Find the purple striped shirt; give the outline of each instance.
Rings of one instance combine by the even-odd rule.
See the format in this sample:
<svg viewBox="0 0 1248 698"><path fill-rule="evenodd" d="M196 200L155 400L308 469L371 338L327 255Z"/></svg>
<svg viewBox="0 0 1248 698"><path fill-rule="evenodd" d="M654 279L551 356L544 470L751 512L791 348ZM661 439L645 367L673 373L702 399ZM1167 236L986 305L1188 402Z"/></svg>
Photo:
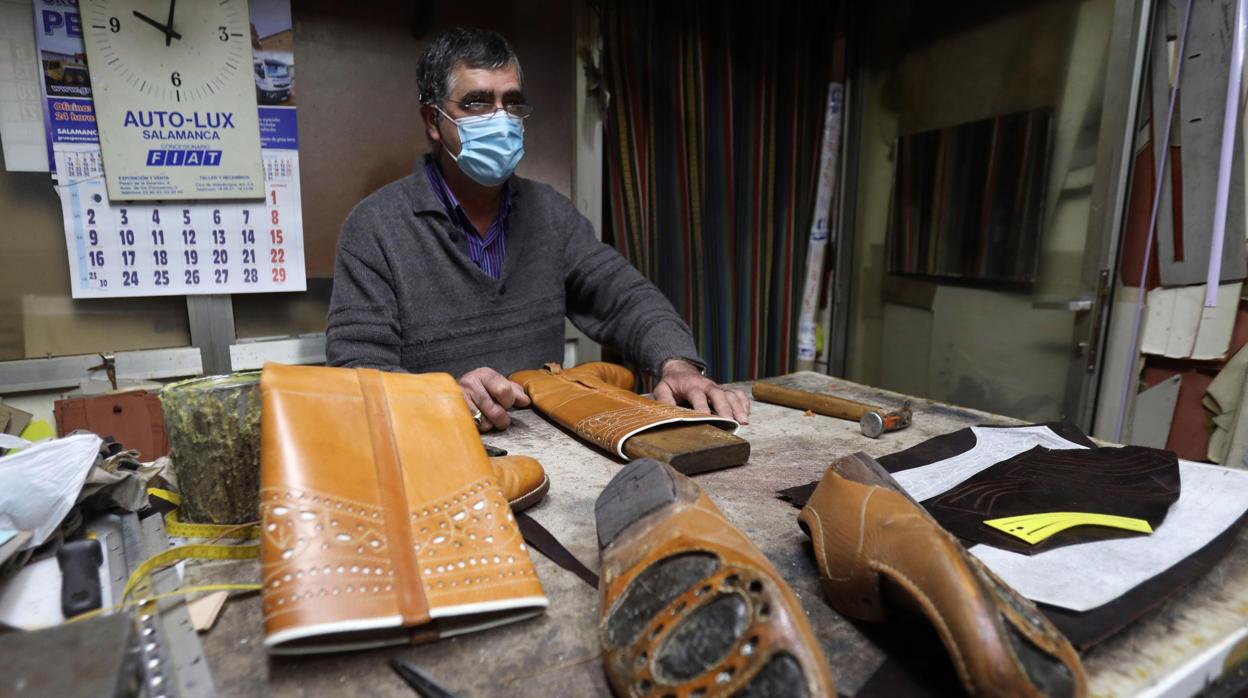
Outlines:
<svg viewBox="0 0 1248 698"><path fill-rule="evenodd" d="M505 183L502 190L498 212L483 236L478 233L444 178L434 157L428 157L425 170L433 190L449 217L459 228L467 240L468 252L471 261L492 278L496 280L500 278L506 251L506 237L508 233L508 216L511 204L510 182Z"/></svg>

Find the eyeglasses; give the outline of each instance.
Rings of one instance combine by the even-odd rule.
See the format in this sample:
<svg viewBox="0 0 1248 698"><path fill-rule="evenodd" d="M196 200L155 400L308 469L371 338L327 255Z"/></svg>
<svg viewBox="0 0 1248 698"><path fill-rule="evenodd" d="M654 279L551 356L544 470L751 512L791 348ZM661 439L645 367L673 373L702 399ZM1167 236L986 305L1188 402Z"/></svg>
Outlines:
<svg viewBox="0 0 1248 698"><path fill-rule="evenodd" d="M509 115L516 118L523 119L532 115L533 111L532 105L525 103L515 103L507 104L500 108L491 102L479 101L471 101L461 102L447 99L447 103L452 103L457 105L470 116L492 115L500 111L504 111Z"/></svg>

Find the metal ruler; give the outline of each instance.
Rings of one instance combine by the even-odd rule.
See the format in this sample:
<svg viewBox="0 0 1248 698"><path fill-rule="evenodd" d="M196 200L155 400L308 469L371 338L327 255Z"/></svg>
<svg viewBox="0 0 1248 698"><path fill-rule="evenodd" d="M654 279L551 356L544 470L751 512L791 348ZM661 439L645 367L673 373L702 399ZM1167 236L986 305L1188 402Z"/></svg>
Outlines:
<svg viewBox="0 0 1248 698"><path fill-rule="evenodd" d="M144 695L154 698L204 698L215 696L216 692L198 635L194 628L184 598L168 598L144 605L134 612L142 655L144 675ZM141 521L135 513L105 516L90 527L103 542L112 604L119 602L128 578L145 560L172 547L161 516L151 516ZM152 573L150 582L152 595L176 591L180 585L178 573L174 566Z"/></svg>

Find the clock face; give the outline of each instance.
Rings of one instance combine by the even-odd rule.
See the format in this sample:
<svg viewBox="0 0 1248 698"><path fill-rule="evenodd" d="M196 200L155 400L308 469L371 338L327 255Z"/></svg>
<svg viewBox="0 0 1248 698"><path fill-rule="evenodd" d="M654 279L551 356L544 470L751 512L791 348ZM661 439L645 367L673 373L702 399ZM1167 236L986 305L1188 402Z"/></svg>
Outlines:
<svg viewBox="0 0 1248 698"><path fill-rule="evenodd" d="M91 59L90 70L94 87L146 96L173 105L209 102L243 77L249 84L252 79L251 37L246 0L85 0L81 3L82 21L86 25Z"/></svg>

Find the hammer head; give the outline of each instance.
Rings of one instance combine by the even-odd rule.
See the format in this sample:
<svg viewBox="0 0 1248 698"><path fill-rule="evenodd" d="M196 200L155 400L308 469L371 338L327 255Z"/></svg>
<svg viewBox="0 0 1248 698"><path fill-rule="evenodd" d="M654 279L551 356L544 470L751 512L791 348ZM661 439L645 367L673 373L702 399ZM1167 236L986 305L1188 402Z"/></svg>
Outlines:
<svg viewBox="0 0 1248 698"><path fill-rule="evenodd" d="M864 414L860 419L860 427L862 434L870 438L877 438L884 433L898 430L910 425L912 417L912 412L908 404L897 410L889 412L871 411Z"/></svg>

